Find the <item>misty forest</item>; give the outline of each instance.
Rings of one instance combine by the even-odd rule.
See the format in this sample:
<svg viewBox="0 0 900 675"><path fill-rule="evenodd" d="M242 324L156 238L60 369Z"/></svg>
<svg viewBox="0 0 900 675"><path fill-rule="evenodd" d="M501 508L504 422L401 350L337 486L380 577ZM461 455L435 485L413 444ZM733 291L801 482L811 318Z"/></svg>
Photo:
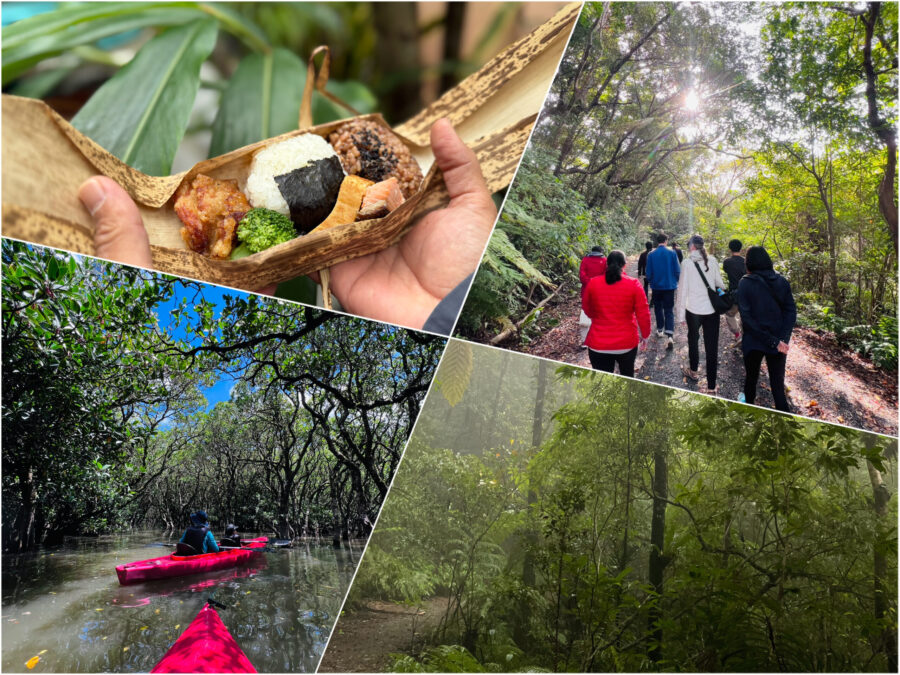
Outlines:
<svg viewBox="0 0 900 675"><path fill-rule="evenodd" d="M412 438L321 666L324 671L383 669L404 672L635 671L897 671L896 441L839 427L463 343L451 342Z"/></svg>
<svg viewBox="0 0 900 675"><path fill-rule="evenodd" d="M254 296L3 240L3 550L18 553L61 542L67 536L109 534L140 528L183 530L193 509L207 509L218 532L230 521L242 531L272 533L283 539L330 537L336 545L351 537L368 537L434 372L444 341L394 328Z"/></svg>
<svg viewBox="0 0 900 675"><path fill-rule="evenodd" d="M635 277L637 256L654 233L665 232L685 250L691 234L702 234L708 252L722 262L731 238L767 248L779 272L790 280L799 311L792 385L794 406L810 415L896 435L897 289L897 4L891 3L649 3L595 2L584 6L457 328L464 336L571 363L588 365L575 340L579 305L578 261L595 245L626 252L628 274ZM661 367L640 372L654 381L681 387L680 369ZM846 393L817 391L810 381L829 389L822 371L854 385ZM885 401L875 400L865 380L876 380ZM741 378L723 363L725 380Z"/></svg>

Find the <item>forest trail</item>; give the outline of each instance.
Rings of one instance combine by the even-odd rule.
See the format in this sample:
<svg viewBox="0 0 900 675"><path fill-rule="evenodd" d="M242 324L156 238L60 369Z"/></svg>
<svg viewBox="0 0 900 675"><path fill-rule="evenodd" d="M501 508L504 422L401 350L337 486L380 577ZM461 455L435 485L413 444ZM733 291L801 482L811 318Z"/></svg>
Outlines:
<svg viewBox="0 0 900 675"><path fill-rule="evenodd" d="M808 417L891 435L897 435L897 379L855 353L838 346L832 336L797 326L794 331L787 363L786 384L789 402L794 413ZM700 381L688 381L680 367L689 363L685 325L676 324L674 351L665 350L666 340L656 338L655 318L651 307L652 334L646 352L639 352L636 361L635 378L694 391L706 386L705 359L702 336L700 342ZM556 317L559 323L521 351L532 355L590 368L588 352L580 348L578 337L578 322L580 311L580 294L574 289L559 303L549 308L548 313ZM719 342L718 382L720 397L736 401L743 387L744 368L741 349L722 319ZM756 405L774 408L766 367L763 363ZM629 259L629 269L637 266Z"/></svg>
<svg viewBox="0 0 900 675"><path fill-rule="evenodd" d="M447 607L447 598L436 597L425 600L416 606L376 601L368 602L364 608L344 611L337 622L336 633L343 637L339 640L331 640L317 672L384 672L390 665L389 653L415 654L424 646L427 633L437 626Z"/></svg>

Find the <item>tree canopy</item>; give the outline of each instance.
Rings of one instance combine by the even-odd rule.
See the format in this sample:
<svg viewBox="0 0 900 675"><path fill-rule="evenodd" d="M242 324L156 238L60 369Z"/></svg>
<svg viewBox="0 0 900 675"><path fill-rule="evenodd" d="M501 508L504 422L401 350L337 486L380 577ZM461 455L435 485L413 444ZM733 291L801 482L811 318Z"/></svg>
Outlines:
<svg viewBox="0 0 900 675"><path fill-rule="evenodd" d="M283 537L330 533L336 539L369 533L438 361L443 341L390 327L246 294L225 294L206 286L117 265L3 241L3 513L5 550L24 550L69 534L95 533L122 526L183 526L190 510L205 507L221 526L229 520L246 530L273 530ZM211 405L204 394L218 382L232 382L230 398Z"/></svg>

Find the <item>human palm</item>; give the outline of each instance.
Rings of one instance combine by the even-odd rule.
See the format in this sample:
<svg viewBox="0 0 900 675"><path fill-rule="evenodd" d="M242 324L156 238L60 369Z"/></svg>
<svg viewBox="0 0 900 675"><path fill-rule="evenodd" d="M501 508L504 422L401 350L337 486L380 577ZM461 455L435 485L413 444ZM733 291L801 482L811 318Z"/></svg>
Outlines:
<svg viewBox="0 0 900 675"><path fill-rule="evenodd" d="M332 291L347 311L370 318L420 328L439 302L476 268L496 216L496 209L491 199L475 155L459 138L447 120L440 120L432 127L431 141L436 163L442 170L450 198L447 208L429 213L419 220L399 243L379 252L337 264L331 268Z"/></svg>

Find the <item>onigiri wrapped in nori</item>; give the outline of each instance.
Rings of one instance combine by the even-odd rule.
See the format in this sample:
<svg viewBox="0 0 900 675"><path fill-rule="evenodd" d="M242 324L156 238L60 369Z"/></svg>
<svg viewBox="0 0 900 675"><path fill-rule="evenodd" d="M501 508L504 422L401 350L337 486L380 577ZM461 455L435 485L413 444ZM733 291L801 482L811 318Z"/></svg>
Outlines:
<svg viewBox="0 0 900 675"><path fill-rule="evenodd" d="M246 194L251 205L256 208L267 208L290 217L300 234L307 233L328 217L336 202L342 181L345 175L340 160L331 145L322 137L309 133L291 138L263 149L254 154L246 184Z"/></svg>

